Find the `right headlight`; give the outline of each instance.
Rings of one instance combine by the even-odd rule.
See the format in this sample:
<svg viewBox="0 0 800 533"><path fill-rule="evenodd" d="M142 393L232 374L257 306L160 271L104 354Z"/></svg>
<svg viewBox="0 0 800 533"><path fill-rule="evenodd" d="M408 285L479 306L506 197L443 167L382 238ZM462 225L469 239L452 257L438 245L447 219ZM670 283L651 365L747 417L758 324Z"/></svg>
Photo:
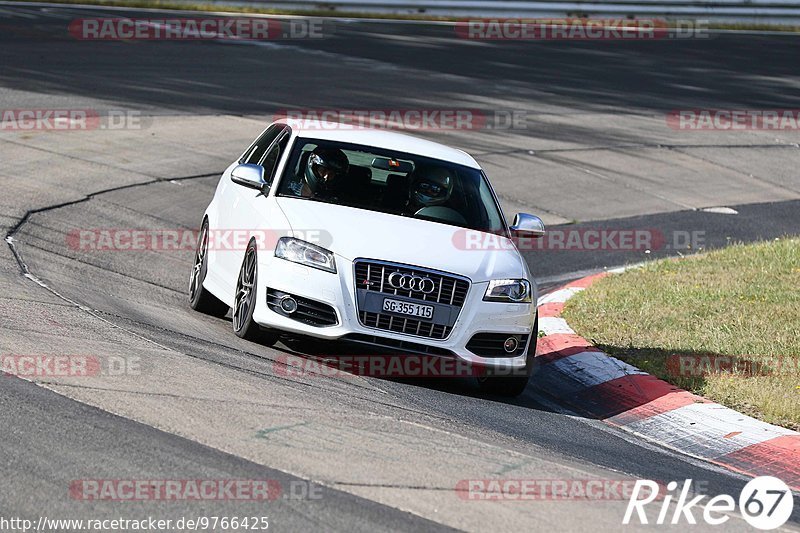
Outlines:
<svg viewBox="0 0 800 533"><path fill-rule="evenodd" d="M337 273L333 252L305 241L289 237L284 237L279 240L275 250L275 256L289 261L301 264L333 273Z"/></svg>
<svg viewBox="0 0 800 533"><path fill-rule="evenodd" d="M483 300L490 301L512 303L530 303L532 294L530 281L524 279L505 279L501 280L491 280L486 291Z"/></svg>

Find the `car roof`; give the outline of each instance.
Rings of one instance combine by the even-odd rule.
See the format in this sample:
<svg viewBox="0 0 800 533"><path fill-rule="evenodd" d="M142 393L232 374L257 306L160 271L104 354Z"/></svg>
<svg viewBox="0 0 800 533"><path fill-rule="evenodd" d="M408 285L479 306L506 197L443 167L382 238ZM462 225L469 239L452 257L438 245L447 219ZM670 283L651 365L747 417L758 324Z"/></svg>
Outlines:
<svg viewBox="0 0 800 533"><path fill-rule="evenodd" d="M294 135L306 138L335 141L358 144L408 153L459 164L477 169L481 168L474 158L462 150L395 131L360 127L332 122L315 121L305 126L302 121L287 119L282 119L274 122L290 125Z"/></svg>

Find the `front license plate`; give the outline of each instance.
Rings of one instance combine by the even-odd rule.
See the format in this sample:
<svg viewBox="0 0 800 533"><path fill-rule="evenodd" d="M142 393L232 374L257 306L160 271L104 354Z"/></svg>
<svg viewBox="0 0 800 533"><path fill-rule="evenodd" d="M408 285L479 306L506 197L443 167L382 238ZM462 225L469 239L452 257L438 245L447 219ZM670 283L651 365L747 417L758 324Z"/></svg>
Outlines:
<svg viewBox="0 0 800 533"><path fill-rule="evenodd" d="M390 299L386 298L383 303L383 310L389 312L401 314L428 319L433 319L434 306L423 305Z"/></svg>

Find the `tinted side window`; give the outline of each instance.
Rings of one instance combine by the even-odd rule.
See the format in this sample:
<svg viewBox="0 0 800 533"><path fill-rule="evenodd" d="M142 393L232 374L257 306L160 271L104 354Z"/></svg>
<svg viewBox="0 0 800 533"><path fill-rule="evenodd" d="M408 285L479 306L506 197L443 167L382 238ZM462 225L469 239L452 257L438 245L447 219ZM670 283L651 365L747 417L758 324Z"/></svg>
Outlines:
<svg viewBox="0 0 800 533"><path fill-rule="evenodd" d="M251 146L240 161L240 163L253 164L260 164L265 155L266 151L274 140L283 129L283 127L279 125L273 125L266 130Z"/></svg>
<svg viewBox="0 0 800 533"><path fill-rule="evenodd" d="M271 185L275 176L276 169L281 156L285 152L290 136L287 132L277 143L276 143L265 157L262 163L261 163L265 170L265 181Z"/></svg>

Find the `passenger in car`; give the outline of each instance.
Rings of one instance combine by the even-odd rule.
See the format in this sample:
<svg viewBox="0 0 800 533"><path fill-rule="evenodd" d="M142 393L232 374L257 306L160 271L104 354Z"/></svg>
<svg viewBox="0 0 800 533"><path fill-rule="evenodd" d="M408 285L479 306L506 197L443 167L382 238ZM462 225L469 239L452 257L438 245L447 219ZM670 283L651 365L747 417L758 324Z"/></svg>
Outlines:
<svg viewBox="0 0 800 533"><path fill-rule="evenodd" d="M454 180L448 168L432 166L419 166L414 171L411 178L407 207L409 214L413 214L426 207L440 206L447 203L452 194Z"/></svg>

